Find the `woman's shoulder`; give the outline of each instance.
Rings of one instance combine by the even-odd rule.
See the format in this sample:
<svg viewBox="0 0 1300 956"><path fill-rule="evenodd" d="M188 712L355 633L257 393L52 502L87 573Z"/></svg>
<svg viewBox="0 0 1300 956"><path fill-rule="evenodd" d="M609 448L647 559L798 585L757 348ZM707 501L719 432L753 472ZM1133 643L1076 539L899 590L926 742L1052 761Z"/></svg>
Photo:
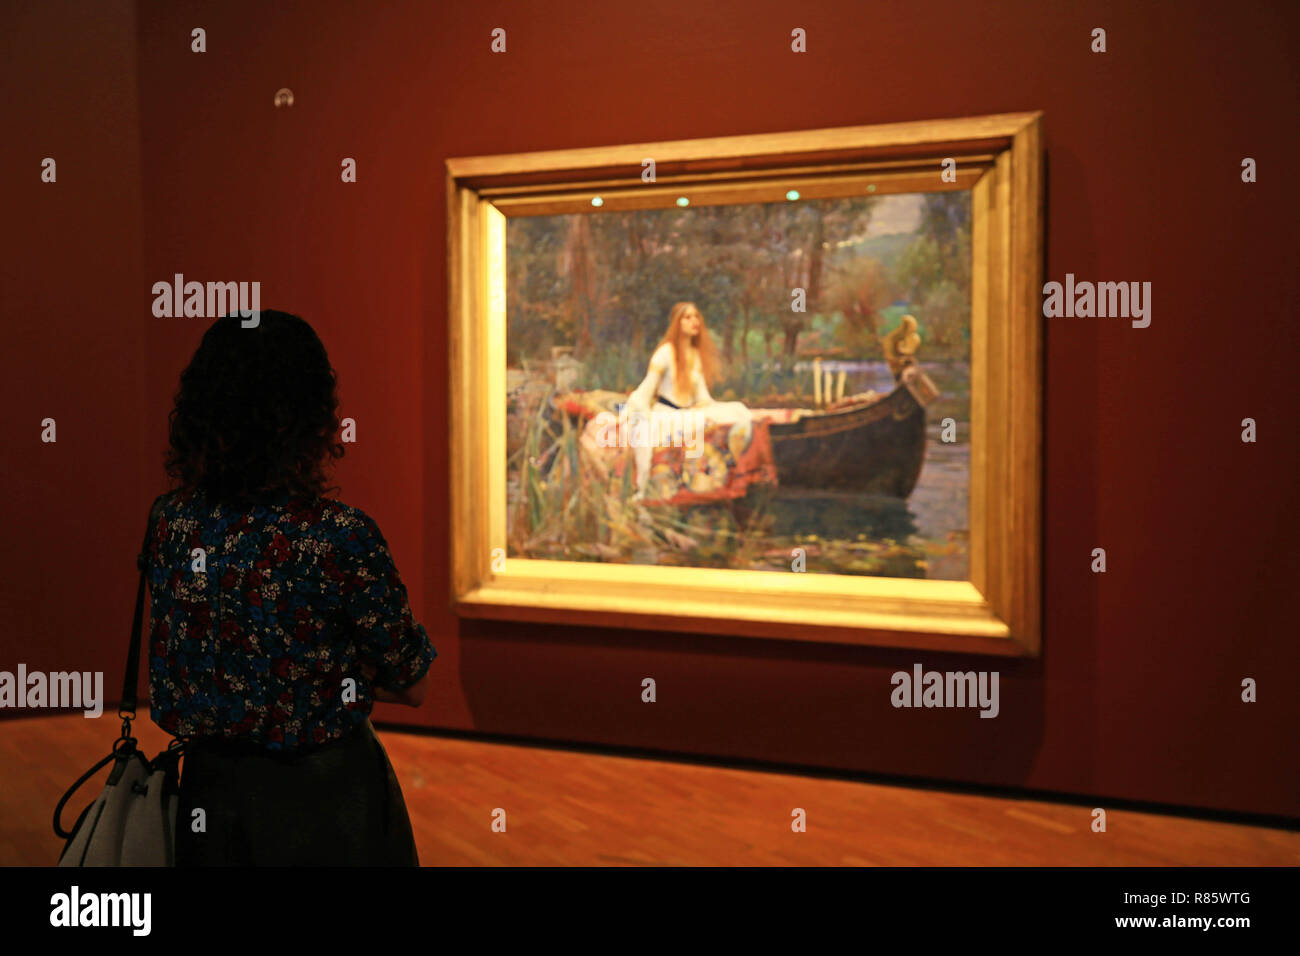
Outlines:
<svg viewBox="0 0 1300 956"><path fill-rule="evenodd" d="M185 489L172 489L157 496L150 505L149 520L155 538L159 536L164 528L197 514L195 491Z"/></svg>
<svg viewBox="0 0 1300 956"><path fill-rule="evenodd" d="M333 498L321 497L316 500L322 523L331 526L348 537L383 540L383 535L376 520L363 509Z"/></svg>
<svg viewBox="0 0 1300 956"><path fill-rule="evenodd" d="M288 547L314 561L324 554L333 554L336 562L353 563L357 561L368 564L387 548L387 543L375 519L362 509L331 497L314 496L292 498L268 517L278 533L283 534L289 543Z"/></svg>
<svg viewBox="0 0 1300 956"><path fill-rule="evenodd" d="M651 366L670 366L674 360L674 352L671 344L666 342L658 346L652 355L650 362Z"/></svg>
<svg viewBox="0 0 1300 956"><path fill-rule="evenodd" d="M335 498L322 495L293 494L285 492L248 501L213 503L202 494L191 490L167 492L154 501L154 516L165 518L168 526L179 522L185 526L215 524L220 527L244 524L295 536L321 539L334 543L352 540L383 541L383 536L375 519L362 509Z"/></svg>

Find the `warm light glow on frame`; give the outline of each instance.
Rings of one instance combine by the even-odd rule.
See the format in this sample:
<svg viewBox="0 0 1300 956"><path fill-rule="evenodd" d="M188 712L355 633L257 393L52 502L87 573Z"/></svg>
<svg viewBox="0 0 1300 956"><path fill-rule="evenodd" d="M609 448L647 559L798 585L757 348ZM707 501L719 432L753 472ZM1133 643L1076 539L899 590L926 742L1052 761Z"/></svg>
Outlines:
<svg viewBox="0 0 1300 956"><path fill-rule="evenodd" d="M1033 656L1039 652L1040 462L1041 116L1033 113L909 124L448 160L449 260L451 269L452 599L461 615L677 630ZM790 191L805 199L969 188L972 192L971 578L964 582L826 574L668 567L508 558L494 563L506 550L506 217L573 213L600 215L629 209L670 208L683 196L696 205L786 201ZM638 181L642 156L655 156L660 173L653 185ZM941 183L938 164L947 157L957 158L957 182ZM725 157L731 167L723 172L690 172Z"/></svg>

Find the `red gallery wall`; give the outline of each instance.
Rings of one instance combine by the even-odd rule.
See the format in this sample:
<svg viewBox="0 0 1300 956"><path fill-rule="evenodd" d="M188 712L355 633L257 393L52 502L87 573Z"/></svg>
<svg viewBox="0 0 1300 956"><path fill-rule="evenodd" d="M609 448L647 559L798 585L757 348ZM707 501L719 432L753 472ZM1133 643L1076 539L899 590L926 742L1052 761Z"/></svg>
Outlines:
<svg viewBox="0 0 1300 956"><path fill-rule="evenodd" d="M156 424L150 421L146 310L142 305L143 250L139 98L137 86L135 9L128 2L9 3L0 12L0 244L0 426L4 431L0 451L0 669L105 671L105 693L118 697L134 594L135 555L141 543L150 488L157 484ZM42 442L42 420L54 418L56 442ZM55 182L41 182L44 159L54 159Z"/></svg>
<svg viewBox="0 0 1300 956"><path fill-rule="evenodd" d="M316 325L340 373L343 413L358 421L358 440L338 470L343 497L380 521L439 654L424 709L382 708L380 717L426 726L999 785L1297 817L1298 640L1291 595L1299 573L1294 386L1297 204L1288 162L1297 154L1296 6L1284 3L1007 3L715 2L494 3L84 4L120 14L104 32L126 52L134 26L134 64L96 48L22 60L43 83L41 116L19 115L86 163L116 163L123 181L101 175L55 206L24 184L22 218L37 223L44 245L20 243L19 300L4 294L8 342L20 346L17 467L20 496L11 543L36 541L30 557L6 560L6 606L49 645L116 674L139 512L162 480L159 461L175 378L202 333L203 320L152 318L150 285L172 278L261 281L263 306L299 312ZM1048 278L1152 282L1152 326L1139 331L1118 320L1057 319L1046 329L1044 657L1032 662L713 636L459 620L449 608L445 191L446 157L951 117L1035 109L1045 111L1048 182ZM1001 671L1001 714L891 708L889 674L918 662L932 669L995 667ZM45 408L62 404L90 438L60 440L58 460L27 449ZM69 536L94 526L96 542L83 601L62 600ZM90 89L132 123L138 82L139 158L100 111L78 106ZM34 321L29 311L49 292L62 310ZM657 679L659 703L640 703L640 680ZM488 52L492 28L507 29L507 54ZM343 157L357 159L358 184L339 182ZM1240 703L1242 678L1259 681L1259 702ZM789 52L793 27L807 30L808 54ZM1258 420L1259 442L1240 442L1242 418ZM1090 53L1091 30L1107 29L1108 53ZM1241 183L1240 162L1258 160L1259 183ZM189 52L193 28L206 29L208 53ZM1108 553L1107 574L1089 572L1094 547ZM6 634L5 662L32 644ZM294 91L292 108L272 107L279 87ZM39 139L17 163L29 178Z"/></svg>

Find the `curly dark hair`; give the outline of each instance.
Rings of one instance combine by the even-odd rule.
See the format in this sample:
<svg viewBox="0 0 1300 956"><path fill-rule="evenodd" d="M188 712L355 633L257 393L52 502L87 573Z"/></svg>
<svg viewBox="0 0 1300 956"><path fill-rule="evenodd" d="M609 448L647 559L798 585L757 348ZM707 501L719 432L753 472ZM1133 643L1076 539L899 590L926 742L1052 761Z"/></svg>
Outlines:
<svg viewBox="0 0 1300 956"><path fill-rule="evenodd" d="M337 379L325 349L312 327L298 315L263 309L256 326L245 328L237 313L220 318L208 329L182 376L169 419L170 433L165 469L181 490L193 490L219 501L246 501L282 490L314 497L336 489L326 484L325 466L345 453L339 438Z"/></svg>

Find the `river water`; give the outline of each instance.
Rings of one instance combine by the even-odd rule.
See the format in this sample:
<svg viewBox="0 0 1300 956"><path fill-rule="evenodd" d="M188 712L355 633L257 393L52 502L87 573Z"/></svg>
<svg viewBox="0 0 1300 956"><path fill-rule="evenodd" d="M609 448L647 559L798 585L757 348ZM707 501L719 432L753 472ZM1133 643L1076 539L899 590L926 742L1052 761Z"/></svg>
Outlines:
<svg viewBox="0 0 1300 956"><path fill-rule="evenodd" d="M922 368L938 388L941 396L927 408L927 450L917 485L908 499L802 490L779 490L770 504L768 566L784 568L786 547L805 547L810 568L830 572L966 580L969 575L968 545L969 523L969 367L965 364L922 363ZM893 388L894 380L885 363L823 362L823 371L846 371L848 393L860 392L870 388L883 395ZM942 420L950 416L955 424L955 441L942 441Z"/></svg>
<svg viewBox="0 0 1300 956"><path fill-rule="evenodd" d="M958 580L969 578L969 366L965 363L922 363L922 368L939 390L939 397L927 407L926 454L917 485L907 500L841 492L824 492L779 488L760 501L748 525L742 531L727 508L705 506L674 511L677 530L695 545L684 547L640 546L597 557L575 540L545 543L525 551L530 557L790 571L796 555L808 572ZM884 362L823 363L822 368L836 376L843 370L849 395L871 389L883 396L894 388L894 379ZM513 470L506 485L512 519L517 513L518 483ZM955 442L942 441L944 418L955 421ZM795 366L795 374L805 374L803 367Z"/></svg>

